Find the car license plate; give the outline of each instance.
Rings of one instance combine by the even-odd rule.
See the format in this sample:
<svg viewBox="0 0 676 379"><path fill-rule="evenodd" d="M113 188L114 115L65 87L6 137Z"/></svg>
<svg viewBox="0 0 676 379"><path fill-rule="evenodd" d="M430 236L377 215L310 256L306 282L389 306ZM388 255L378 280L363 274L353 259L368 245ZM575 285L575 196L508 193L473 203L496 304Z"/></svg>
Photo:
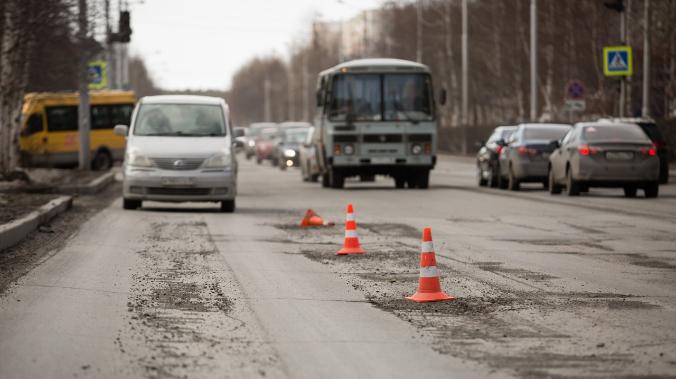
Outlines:
<svg viewBox="0 0 676 379"><path fill-rule="evenodd" d="M606 152L606 158L609 160L629 160L633 159L634 155L632 152Z"/></svg>
<svg viewBox="0 0 676 379"><path fill-rule="evenodd" d="M374 164L390 164L394 163L394 158L390 157L373 157L375 158L371 158L371 163Z"/></svg>
<svg viewBox="0 0 676 379"><path fill-rule="evenodd" d="M162 185L169 186L187 186L191 185L195 182L194 181L192 177L162 177L161 180Z"/></svg>

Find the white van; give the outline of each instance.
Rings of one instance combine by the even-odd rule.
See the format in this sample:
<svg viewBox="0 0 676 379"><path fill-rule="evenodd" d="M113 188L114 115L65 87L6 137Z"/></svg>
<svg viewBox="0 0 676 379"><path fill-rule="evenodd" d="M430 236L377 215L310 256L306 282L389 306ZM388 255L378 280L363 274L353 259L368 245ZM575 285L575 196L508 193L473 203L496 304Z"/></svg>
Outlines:
<svg viewBox="0 0 676 379"><path fill-rule="evenodd" d="M220 202L222 212L234 212L237 189L237 163L234 151L234 142L228 107L224 100L216 97L167 95L145 97L140 100L135 108L130 126L116 125L115 133L128 136L123 167L124 176L123 191L124 209L135 209L141 207L144 200L175 202L197 201Z"/></svg>

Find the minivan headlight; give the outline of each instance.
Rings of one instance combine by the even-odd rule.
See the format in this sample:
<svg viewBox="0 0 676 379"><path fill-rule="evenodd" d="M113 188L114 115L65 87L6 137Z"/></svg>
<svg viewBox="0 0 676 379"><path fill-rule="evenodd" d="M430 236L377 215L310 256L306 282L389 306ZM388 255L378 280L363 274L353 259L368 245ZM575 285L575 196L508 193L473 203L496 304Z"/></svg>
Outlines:
<svg viewBox="0 0 676 379"><path fill-rule="evenodd" d="M140 154L136 152L127 153L127 165L135 167L153 167L153 163L147 156Z"/></svg>
<svg viewBox="0 0 676 379"><path fill-rule="evenodd" d="M224 152L220 152L212 156L205 161L203 167L206 168L225 168L229 167L231 163L231 159L230 155Z"/></svg>

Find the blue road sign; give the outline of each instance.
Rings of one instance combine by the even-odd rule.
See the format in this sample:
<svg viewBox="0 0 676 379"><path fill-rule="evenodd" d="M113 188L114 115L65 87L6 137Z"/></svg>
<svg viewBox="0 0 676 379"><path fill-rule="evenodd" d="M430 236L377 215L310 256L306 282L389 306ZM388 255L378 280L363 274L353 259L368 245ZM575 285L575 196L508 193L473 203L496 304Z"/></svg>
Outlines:
<svg viewBox="0 0 676 379"><path fill-rule="evenodd" d="M105 61L93 61L88 64L89 89L103 89L107 87L107 69Z"/></svg>
<svg viewBox="0 0 676 379"><path fill-rule="evenodd" d="M604 47L603 51L604 71L604 76L631 76L633 73L633 68L632 49L628 46L614 46L610 47Z"/></svg>
<svg viewBox="0 0 676 379"><path fill-rule="evenodd" d="M584 85L581 81L577 80L570 80L566 86L566 94L568 99L579 100L583 99L585 93L585 89Z"/></svg>

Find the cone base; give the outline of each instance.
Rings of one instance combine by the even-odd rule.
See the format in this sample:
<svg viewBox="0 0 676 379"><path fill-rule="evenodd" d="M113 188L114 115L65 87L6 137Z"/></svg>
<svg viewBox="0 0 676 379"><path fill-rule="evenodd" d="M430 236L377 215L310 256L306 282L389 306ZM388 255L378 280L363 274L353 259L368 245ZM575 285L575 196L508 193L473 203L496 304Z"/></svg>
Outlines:
<svg viewBox="0 0 676 379"><path fill-rule="evenodd" d="M416 292L414 295L404 298L415 302L428 302L443 301L454 300L454 297L450 296L443 292L427 292L429 293L421 292Z"/></svg>
<svg viewBox="0 0 676 379"><path fill-rule="evenodd" d="M360 247L350 248L344 247L343 248L339 250L336 254L337 255L359 254L363 254L366 252Z"/></svg>

